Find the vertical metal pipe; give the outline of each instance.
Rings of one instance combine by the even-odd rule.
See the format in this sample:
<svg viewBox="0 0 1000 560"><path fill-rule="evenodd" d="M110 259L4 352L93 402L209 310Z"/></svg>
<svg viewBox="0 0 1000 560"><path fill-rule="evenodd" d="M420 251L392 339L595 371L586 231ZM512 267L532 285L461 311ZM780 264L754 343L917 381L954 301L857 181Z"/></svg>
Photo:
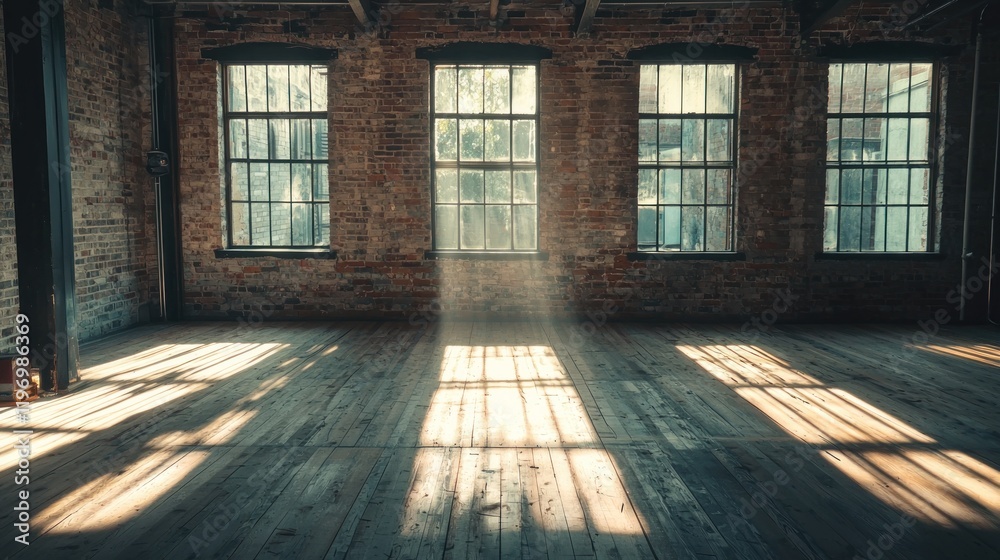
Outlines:
<svg viewBox="0 0 1000 560"><path fill-rule="evenodd" d="M972 255L969 250L971 203L975 138L980 59L981 55L982 34L977 23L975 56L973 72L972 98L970 116L969 142L968 149L966 186L961 259L961 280L960 289L961 297L959 313L959 320L964 322L967 294L966 281L968 262Z"/></svg>

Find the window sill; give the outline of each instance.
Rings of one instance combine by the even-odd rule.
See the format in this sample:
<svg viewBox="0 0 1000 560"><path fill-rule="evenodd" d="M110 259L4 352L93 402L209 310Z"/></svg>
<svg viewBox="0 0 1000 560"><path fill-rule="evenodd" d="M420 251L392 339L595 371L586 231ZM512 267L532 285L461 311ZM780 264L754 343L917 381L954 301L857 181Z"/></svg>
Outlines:
<svg viewBox="0 0 1000 560"><path fill-rule="evenodd" d="M313 249L301 248L239 248L225 249L219 248L215 250L215 257L220 259L231 258L244 258L267 257L286 259L336 259L337 253L328 248L317 248Z"/></svg>
<svg viewBox="0 0 1000 560"><path fill-rule="evenodd" d="M457 251L434 250L425 252L425 258L438 260L447 259L474 260L513 261L525 260L532 261L547 261L549 256L547 252L519 252L511 251L507 252L493 251Z"/></svg>
<svg viewBox="0 0 1000 560"><path fill-rule="evenodd" d="M910 253L888 252L820 252L815 255L816 260L853 260L896 261L937 261L946 259L946 255L942 253L918 252Z"/></svg>
<svg viewBox="0 0 1000 560"><path fill-rule="evenodd" d="M642 252L630 252L626 254L630 261L672 261L689 260L712 261L745 261L746 257L745 253L739 252L663 252L646 251Z"/></svg>

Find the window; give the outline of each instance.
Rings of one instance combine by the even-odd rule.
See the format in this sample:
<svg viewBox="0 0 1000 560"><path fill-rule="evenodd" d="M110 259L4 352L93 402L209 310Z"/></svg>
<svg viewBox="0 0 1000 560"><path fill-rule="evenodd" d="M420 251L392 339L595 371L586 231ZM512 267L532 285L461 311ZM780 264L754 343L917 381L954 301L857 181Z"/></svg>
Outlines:
<svg viewBox="0 0 1000 560"><path fill-rule="evenodd" d="M432 66L433 188L433 245L436 250L511 252L538 250L538 156L537 65L485 64L437 64Z"/></svg>
<svg viewBox="0 0 1000 560"><path fill-rule="evenodd" d="M640 69L639 118L638 234L637 245L640 251L728 252L734 251L733 232L734 204L733 186L734 162L734 134L737 99L735 64L642 64Z"/></svg>
<svg viewBox="0 0 1000 560"><path fill-rule="evenodd" d="M224 66L224 106L225 162L227 173L228 231L230 247L310 247L330 245L326 66L303 64L228 64Z"/></svg>
<svg viewBox="0 0 1000 560"><path fill-rule="evenodd" d="M932 199L930 153L932 63L839 63L830 65L824 237L823 247L826 252L928 252L931 223L930 203Z"/></svg>

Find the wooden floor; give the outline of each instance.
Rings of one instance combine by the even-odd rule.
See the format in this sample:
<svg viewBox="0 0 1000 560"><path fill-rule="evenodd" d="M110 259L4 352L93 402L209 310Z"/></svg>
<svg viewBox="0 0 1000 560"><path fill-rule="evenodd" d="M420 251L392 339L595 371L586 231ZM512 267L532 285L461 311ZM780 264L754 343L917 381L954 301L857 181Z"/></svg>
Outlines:
<svg viewBox="0 0 1000 560"><path fill-rule="evenodd" d="M1000 330L985 327L948 329L913 347L914 327L793 326L749 339L738 327L612 324L585 335L575 325L534 322L424 324L346 322L244 326L203 323L141 328L82 348L83 380L71 393L35 402L24 425L9 408L0 413L0 428L10 434L0 456L0 554L20 558L370 558L695 558L699 559L830 558L1000 558ZM14 429L30 429L30 547L15 543Z"/></svg>

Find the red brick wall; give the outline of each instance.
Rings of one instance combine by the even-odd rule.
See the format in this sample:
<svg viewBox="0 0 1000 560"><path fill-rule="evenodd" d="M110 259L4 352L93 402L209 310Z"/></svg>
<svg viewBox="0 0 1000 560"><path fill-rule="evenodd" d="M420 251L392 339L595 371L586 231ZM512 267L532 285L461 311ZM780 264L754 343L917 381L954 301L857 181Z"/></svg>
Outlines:
<svg viewBox="0 0 1000 560"><path fill-rule="evenodd" d="M362 32L348 9L237 13L205 22L203 12L176 20L179 88L186 311L190 317L224 317L262 310L267 317L406 316L428 304L467 314L559 316L614 305L617 315L670 319L744 318L772 308L775 290L788 290L798 298L782 319L921 318L939 308L958 279L959 209L964 191L964 146L950 146L944 158L942 245L945 261L816 261L822 242L825 137L826 65L815 59L812 47L799 45L798 14L785 10L649 12L631 10L599 11L590 38L574 38L572 12L546 8L511 9L499 31L488 25L486 3L468 8L390 10L379 34ZM415 59L415 49L455 41L520 42L551 48L553 58L542 62L540 84L540 248L550 255L546 262L425 259L430 246L429 73L427 61ZM242 42L290 40L339 49L330 77L332 244L338 260L216 259L212 251L224 244L224 198L219 168L217 63L200 58L201 48ZM741 84L737 249L746 254L746 262L676 261L631 263L625 254L635 250L638 66L624 58L629 49L662 42L717 41L759 48L759 60L746 67ZM969 98L969 54L944 66L947 105L944 127L959 134L968 127L961 113ZM833 22L821 38L883 39L878 23L888 17L885 9ZM943 32L965 37L965 26Z"/></svg>
<svg viewBox="0 0 1000 560"><path fill-rule="evenodd" d="M13 350L14 319L18 306L18 294L15 225L11 159L9 115L7 101L6 56L6 48L0 50L0 352L8 352ZM3 15L0 9L0 38L3 38Z"/></svg>

